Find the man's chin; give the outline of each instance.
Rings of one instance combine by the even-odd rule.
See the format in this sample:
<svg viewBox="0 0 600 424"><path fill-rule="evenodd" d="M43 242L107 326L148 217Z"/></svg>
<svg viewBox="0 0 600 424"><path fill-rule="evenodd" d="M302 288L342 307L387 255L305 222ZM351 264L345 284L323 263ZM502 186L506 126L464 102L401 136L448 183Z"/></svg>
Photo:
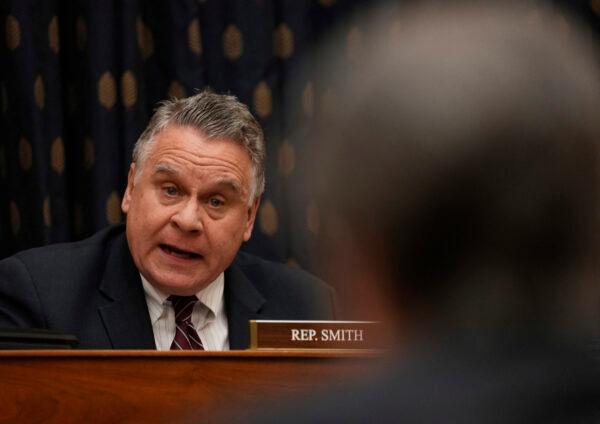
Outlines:
<svg viewBox="0 0 600 424"><path fill-rule="evenodd" d="M167 295L172 295L187 296L196 294L210 284L212 280L207 281L204 279L193 279L175 275L173 276L167 276L155 279L151 284L161 292Z"/></svg>

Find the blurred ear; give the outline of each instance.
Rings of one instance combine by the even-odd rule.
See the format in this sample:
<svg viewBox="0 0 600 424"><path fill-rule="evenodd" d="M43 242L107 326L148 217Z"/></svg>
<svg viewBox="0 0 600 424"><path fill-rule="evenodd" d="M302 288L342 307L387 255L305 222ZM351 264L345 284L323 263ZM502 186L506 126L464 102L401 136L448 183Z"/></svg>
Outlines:
<svg viewBox="0 0 600 424"><path fill-rule="evenodd" d="M123 198L121 206L122 211L126 214L128 212L131 199L131 193L134 187L135 167L135 163L131 163L128 174L128 180L126 189Z"/></svg>
<svg viewBox="0 0 600 424"><path fill-rule="evenodd" d="M244 234L244 241L248 241L252 233L253 228L258 208L260 204L260 197L254 201L252 205L248 207L247 216L246 228Z"/></svg>

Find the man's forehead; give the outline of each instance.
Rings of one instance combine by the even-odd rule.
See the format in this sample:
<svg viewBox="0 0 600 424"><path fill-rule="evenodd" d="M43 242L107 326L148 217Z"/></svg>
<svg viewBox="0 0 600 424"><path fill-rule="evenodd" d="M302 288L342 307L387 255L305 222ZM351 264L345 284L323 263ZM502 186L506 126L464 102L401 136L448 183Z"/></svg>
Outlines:
<svg viewBox="0 0 600 424"><path fill-rule="evenodd" d="M204 134L186 126L171 125L159 132L156 137L155 142L151 145L146 159L141 165L146 168L149 175L155 175L160 174L178 176L183 173L182 178L193 175L205 181L220 185L229 185L244 197L251 195L255 188L256 172L250 152L240 143L234 140L223 138L207 139Z"/></svg>
<svg viewBox="0 0 600 424"><path fill-rule="evenodd" d="M244 144L232 138L226 137L210 137L202 130L193 126L170 124L155 135L155 140L150 147L150 155L154 154L165 149L179 149L195 151L196 148L208 148L218 146L227 146L227 149L239 150L248 160L252 160L250 152L245 148Z"/></svg>
<svg viewBox="0 0 600 424"><path fill-rule="evenodd" d="M246 166L251 172L253 167L251 155L243 145L232 140L226 139L207 139L193 132L187 138L184 130L181 135L177 133L168 137L157 137L156 142L149 146L147 155L148 161L153 167L160 163L171 164L175 166L189 165L191 167L200 169L205 166L218 166L231 167L243 173ZM178 127L173 128L169 127L158 134L162 135L170 130L177 131Z"/></svg>

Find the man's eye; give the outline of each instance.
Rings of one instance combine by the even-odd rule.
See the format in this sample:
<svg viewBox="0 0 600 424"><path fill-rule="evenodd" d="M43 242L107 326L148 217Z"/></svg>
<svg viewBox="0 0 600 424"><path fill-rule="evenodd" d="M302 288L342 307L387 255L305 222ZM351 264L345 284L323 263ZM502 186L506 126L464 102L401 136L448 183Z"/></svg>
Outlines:
<svg viewBox="0 0 600 424"><path fill-rule="evenodd" d="M163 192L168 196L173 197L178 195L179 194L179 190L174 186L166 186L164 187L163 188Z"/></svg>
<svg viewBox="0 0 600 424"><path fill-rule="evenodd" d="M213 197L209 199L209 203L211 207L216 208L221 207L224 203L221 199Z"/></svg>

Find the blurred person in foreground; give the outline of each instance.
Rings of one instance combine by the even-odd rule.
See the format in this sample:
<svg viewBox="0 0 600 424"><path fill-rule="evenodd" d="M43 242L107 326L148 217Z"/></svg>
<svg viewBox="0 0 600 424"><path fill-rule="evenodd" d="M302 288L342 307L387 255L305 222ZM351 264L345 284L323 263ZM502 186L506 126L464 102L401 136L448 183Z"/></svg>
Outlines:
<svg viewBox="0 0 600 424"><path fill-rule="evenodd" d="M122 204L127 224L110 227L81 242L53 245L21 252L0 262L0 327L35 327L71 333L78 337L80 347L109 349L208 350L244 349L249 345L248 319L332 319L332 289L313 276L239 251L241 244L250 238L265 182L265 147L262 129L245 105L232 96L203 91L191 97L163 102L136 143Z"/></svg>
<svg viewBox="0 0 600 424"><path fill-rule="evenodd" d="M568 34L554 30L558 18L553 12L523 4L448 4L405 9L397 17L385 10L366 27L362 61L351 68L341 60L327 68L337 105L323 121L318 140L319 167L315 179L328 233L323 245L332 284L349 284L350 291L365 285L380 301L367 306L385 311L397 337L392 361L379 377L365 375L362 383L342 391L324 392L273 415L273 422L598 422L600 418L600 377L586 349L598 325L600 282L597 277L600 185L600 70L591 47L573 23Z"/></svg>

